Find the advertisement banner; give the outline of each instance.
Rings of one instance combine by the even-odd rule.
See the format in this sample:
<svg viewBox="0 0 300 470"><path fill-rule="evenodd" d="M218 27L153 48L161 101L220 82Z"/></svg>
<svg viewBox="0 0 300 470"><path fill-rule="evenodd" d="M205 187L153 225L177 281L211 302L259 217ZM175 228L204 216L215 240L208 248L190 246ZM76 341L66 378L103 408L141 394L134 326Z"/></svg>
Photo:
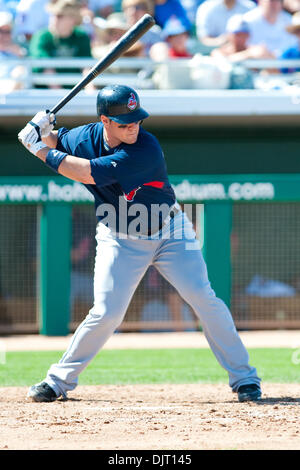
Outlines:
<svg viewBox="0 0 300 470"><path fill-rule="evenodd" d="M170 181L173 187L178 201L183 202L228 201L236 202L266 201L300 201L300 174L287 175L176 175L170 176ZM0 178L0 203L28 204L61 203L92 203L94 198L83 184L69 180L60 176L52 177L6 177Z"/></svg>

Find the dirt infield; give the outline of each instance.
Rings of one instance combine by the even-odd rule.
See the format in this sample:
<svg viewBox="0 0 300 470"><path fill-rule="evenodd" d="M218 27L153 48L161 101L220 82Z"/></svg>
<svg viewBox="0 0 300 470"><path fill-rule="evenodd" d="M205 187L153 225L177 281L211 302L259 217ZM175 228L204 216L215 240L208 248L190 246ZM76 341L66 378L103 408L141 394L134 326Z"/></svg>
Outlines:
<svg viewBox="0 0 300 470"><path fill-rule="evenodd" d="M52 403L33 403L25 399L26 388L12 388L0 389L0 449L80 449L108 449L113 450L138 449L159 450L170 449L192 450L237 449L300 449L300 400L299 385L264 384L263 397L260 403L238 403L236 395L232 393L227 385L193 385L80 386L70 394L70 399L66 401L59 400Z"/></svg>
<svg viewBox="0 0 300 470"><path fill-rule="evenodd" d="M273 384L263 383L263 399L257 403L239 403L227 384L210 385L206 384L172 385L80 386L70 394L68 401L58 400L53 403L34 403L26 399L27 389L22 387L0 388L0 449L46 449L82 450L97 449L122 450L127 449L146 450L212 450L219 449L300 450L300 384ZM119 348L207 347L207 343L202 333L116 334L106 343L105 348ZM300 347L300 334L296 331L263 332L242 332L241 336L246 347ZM37 350L42 349L65 350L70 337L48 338L37 335L0 338L6 350Z"/></svg>

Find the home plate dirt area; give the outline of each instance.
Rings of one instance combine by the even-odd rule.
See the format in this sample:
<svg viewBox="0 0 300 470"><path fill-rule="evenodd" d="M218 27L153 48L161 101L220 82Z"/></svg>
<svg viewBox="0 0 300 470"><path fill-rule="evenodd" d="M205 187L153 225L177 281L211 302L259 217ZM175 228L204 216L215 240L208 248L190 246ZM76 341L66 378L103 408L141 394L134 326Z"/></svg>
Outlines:
<svg viewBox="0 0 300 470"><path fill-rule="evenodd" d="M236 395L224 384L210 385L204 384L168 385L80 386L72 393L67 401L60 400L50 403L34 403L26 399L27 388L19 387L0 388L0 420L1 424L0 437L0 449L83 449L113 449L117 450L138 449L192 449L196 450L233 449L300 449L300 401L298 384L264 384L262 401L255 403L238 403Z"/></svg>
<svg viewBox="0 0 300 470"><path fill-rule="evenodd" d="M254 403L240 403L227 384L197 384L108 385L86 386L80 385L71 393L66 401L60 399L51 403L35 403L26 398L28 387L12 387L0 388L0 449L50 450L54 449L71 450L97 449L110 450L162 450L166 449L183 450L255 450L300 450L300 384L262 383L262 401ZM208 347L203 333L193 333L149 334L115 334L104 347L114 349L121 348L190 347ZM247 347L299 347L299 331L275 332L242 332L241 337ZM36 335L4 338L6 351L41 349L64 350L70 338L47 338Z"/></svg>

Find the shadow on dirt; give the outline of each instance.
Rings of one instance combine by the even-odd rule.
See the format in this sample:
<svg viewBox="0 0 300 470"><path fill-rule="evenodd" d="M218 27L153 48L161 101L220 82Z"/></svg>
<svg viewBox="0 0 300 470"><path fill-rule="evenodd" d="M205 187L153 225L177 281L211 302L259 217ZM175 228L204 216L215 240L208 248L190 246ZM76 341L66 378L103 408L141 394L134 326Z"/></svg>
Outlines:
<svg viewBox="0 0 300 470"><path fill-rule="evenodd" d="M298 398L286 396L287 397L269 397L263 398L257 402L255 402L259 405L275 405L273 404L287 405L300 404L300 397Z"/></svg>

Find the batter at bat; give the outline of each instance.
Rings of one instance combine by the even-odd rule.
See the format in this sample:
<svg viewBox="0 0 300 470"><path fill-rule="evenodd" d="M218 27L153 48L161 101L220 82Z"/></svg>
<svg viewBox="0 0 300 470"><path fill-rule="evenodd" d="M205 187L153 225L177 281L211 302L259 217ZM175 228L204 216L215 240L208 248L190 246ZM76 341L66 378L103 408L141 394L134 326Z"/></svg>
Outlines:
<svg viewBox="0 0 300 470"><path fill-rule="evenodd" d="M164 156L158 140L142 127L142 122L149 114L141 107L138 95L132 88L120 85L106 87L99 91L97 98L98 121L69 130L63 127L54 132L54 117L51 113L39 112L18 135L19 139L27 149L54 170L72 180L82 182L94 196L96 213L98 220L96 234L97 246L94 276L94 304L85 319L76 330L65 353L57 364L52 364L44 380L29 389L28 396L35 401L49 402L66 395L77 386L79 376L121 323L136 288L150 265L154 265L158 270L177 290L182 297L191 307L199 319L208 342L216 358L229 375L229 387L238 395L238 401L260 400L261 395L260 380L254 367L250 366L248 354L237 332L230 312L224 302L215 295L208 279L206 266L191 222L181 210L169 181ZM136 225L137 214L132 212L133 204L144 214ZM158 215L152 212L159 204L164 208Z"/></svg>

